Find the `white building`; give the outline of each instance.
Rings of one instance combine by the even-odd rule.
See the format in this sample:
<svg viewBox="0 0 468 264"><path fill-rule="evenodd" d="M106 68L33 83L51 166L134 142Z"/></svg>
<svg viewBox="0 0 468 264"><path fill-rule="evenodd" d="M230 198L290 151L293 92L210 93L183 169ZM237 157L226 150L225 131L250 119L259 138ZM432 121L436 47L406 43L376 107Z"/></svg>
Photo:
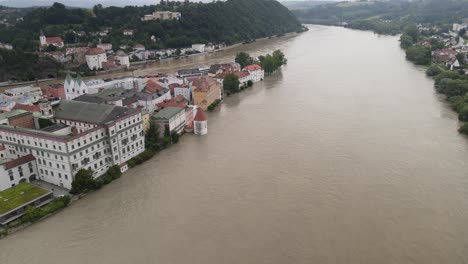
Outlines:
<svg viewBox="0 0 468 264"><path fill-rule="evenodd" d="M42 47L51 45L56 47L60 48L64 47L64 43L61 37L46 37L41 29L39 40L40 40L40 44Z"/></svg>
<svg viewBox="0 0 468 264"><path fill-rule="evenodd" d="M0 41L0 49L4 49L11 50L13 49L13 46L11 44L5 43L1 43Z"/></svg>
<svg viewBox="0 0 468 264"><path fill-rule="evenodd" d="M147 15L140 19L143 21L158 20L156 19L163 20L170 20L175 19L179 20L182 16L180 12L161 11L156 11L151 14Z"/></svg>
<svg viewBox="0 0 468 264"><path fill-rule="evenodd" d="M205 46L207 45L203 44L192 44L192 50L202 53L205 52Z"/></svg>
<svg viewBox="0 0 468 264"><path fill-rule="evenodd" d="M102 69L102 66L103 62L107 62L107 57L106 53L103 49L99 48L90 48L85 54L86 61L89 69L94 70Z"/></svg>
<svg viewBox="0 0 468 264"><path fill-rule="evenodd" d="M192 92L189 86L185 85L176 85L173 90L174 90L174 96L177 97L177 96L181 95L190 102L192 98Z"/></svg>
<svg viewBox="0 0 468 264"><path fill-rule="evenodd" d="M164 134L166 128L168 128L170 133L176 133L181 134L184 129L186 124L186 120L185 111L183 108L175 107L167 107L158 112L154 116L155 122L160 125L159 133L162 135Z"/></svg>
<svg viewBox="0 0 468 264"><path fill-rule="evenodd" d="M137 100L137 106L140 106L148 112L151 113L155 112L158 108L157 105L163 102L172 98L169 89L163 89L161 90L153 93L143 92L129 91L131 90L125 91L122 95L123 97L128 98L136 98Z"/></svg>
<svg viewBox="0 0 468 264"><path fill-rule="evenodd" d="M0 125L0 143L6 147L7 159L31 154L36 158L37 168L37 178L55 185L70 189L75 174L81 169L92 169L95 178L104 174L111 166L121 164L136 156L144 151L143 123L140 110L110 105L70 101L62 101L55 111L54 120L56 124L40 130L22 128L5 125Z"/></svg>
<svg viewBox="0 0 468 264"><path fill-rule="evenodd" d="M121 50L120 50L116 52L116 57L115 55L116 62L123 66L130 67L130 62L128 54L127 54Z"/></svg>
<svg viewBox="0 0 468 264"><path fill-rule="evenodd" d="M111 43L99 43L101 44L97 44L97 48L99 48L105 51L112 50L112 46L113 47Z"/></svg>
<svg viewBox="0 0 468 264"><path fill-rule="evenodd" d="M73 79L70 74L67 74L66 79L64 83L65 96L67 100L72 100L77 97L84 94L96 94L101 91L104 90L116 88L122 88L126 90L140 90L144 88L143 78L133 78L131 77L115 79L110 81L105 81L101 79L87 80L82 80L80 75L77 75L77 79Z"/></svg>
<svg viewBox="0 0 468 264"><path fill-rule="evenodd" d="M133 36L134 31L130 29L124 29L123 31L123 35L126 36Z"/></svg>
<svg viewBox="0 0 468 264"><path fill-rule="evenodd" d="M260 81L264 79L264 71L261 66L257 64L252 64L254 65L249 65L244 68L245 71L248 71L251 76L251 80L254 82L256 82Z"/></svg>
<svg viewBox="0 0 468 264"><path fill-rule="evenodd" d="M6 159L5 146L0 146L0 191L10 188L19 184L23 182L30 182L36 179L37 175L37 169L36 160L34 156L30 154L20 157L16 157L12 159Z"/></svg>
<svg viewBox="0 0 468 264"><path fill-rule="evenodd" d="M11 99L30 98L29 103L34 103L43 98L42 89L41 91L40 87L32 86L23 86L25 87L21 87L6 89L4 92L5 97L9 99Z"/></svg>

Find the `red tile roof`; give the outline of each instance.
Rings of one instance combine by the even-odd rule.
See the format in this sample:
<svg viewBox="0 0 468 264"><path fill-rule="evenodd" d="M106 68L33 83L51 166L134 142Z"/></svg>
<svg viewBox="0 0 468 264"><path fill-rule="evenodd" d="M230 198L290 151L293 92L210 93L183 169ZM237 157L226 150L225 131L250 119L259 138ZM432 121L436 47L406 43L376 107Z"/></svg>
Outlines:
<svg viewBox="0 0 468 264"><path fill-rule="evenodd" d="M39 105L28 105L24 104L16 103L13 108L14 109L18 109L27 111L32 112L40 112L40 108Z"/></svg>
<svg viewBox="0 0 468 264"><path fill-rule="evenodd" d="M250 75L250 73L245 71L242 71L238 72L234 72L235 75L240 79L246 77Z"/></svg>
<svg viewBox="0 0 468 264"><path fill-rule="evenodd" d="M197 112L194 118L194 121L200 122L205 121L207 121L207 118L205 114L202 109L199 108L197 111Z"/></svg>
<svg viewBox="0 0 468 264"><path fill-rule="evenodd" d="M18 158L4 163L4 166L6 170L13 168L18 166L29 162L35 160L35 157L31 154L27 154L29 155L23 156Z"/></svg>
<svg viewBox="0 0 468 264"><path fill-rule="evenodd" d="M161 90L163 87L159 84L151 80L148 80L146 85L144 89L147 93L153 93Z"/></svg>
<svg viewBox="0 0 468 264"><path fill-rule="evenodd" d="M47 37L46 39L46 43L49 44L58 44L63 43L63 41L61 37Z"/></svg>
<svg viewBox="0 0 468 264"><path fill-rule="evenodd" d="M103 49L99 48L92 48L88 50L85 54L86 55L92 55L105 54L105 51Z"/></svg>
<svg viewBox="0 0 468 264"><path fill-rule="evenodd" d="M260 65L256 64L251 64L253 65L249 65L244 68L248 71L255 71L260 70L263 68Z"/></svg>
<svg viewBox="0 0 468 264"><path fill-rule="evenodd" d="M175 107L184 108L188 105L188 101L181 95L179 95L169 100L165 100L164 102L157 104L158 108L161 109L168 107Z"/></svg>

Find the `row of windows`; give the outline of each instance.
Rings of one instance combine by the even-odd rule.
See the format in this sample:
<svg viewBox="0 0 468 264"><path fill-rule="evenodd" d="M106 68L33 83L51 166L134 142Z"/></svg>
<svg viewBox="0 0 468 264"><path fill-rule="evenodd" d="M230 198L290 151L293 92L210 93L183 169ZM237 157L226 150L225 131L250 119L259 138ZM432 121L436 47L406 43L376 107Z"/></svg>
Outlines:
<svg viewBox="0 0 468 264"><path fill-rule="evenodd" d="M28 139L26 140L22 139L18 139L15 137L5 136L5 139L8 141L14 142L19 144L28 145L32 145L30 140ZM36 139L34 139L33 144L34 142L34 146L44 147L48 149L49 148L49 144L48 143L44 143L44 144ZM53 150L62 150L62 146L61 145L51 144ZM4 136L0 135L0 139L3 139L3 137ZM24 151L22 152L27 152L25 151Z"/></svg>
<svg viewBox="0 0 468 264"><path fill-rule="evenodd" d="M55 177L55 175L54 171L50 171L46 169L40 169L41 176L42 174L43 176L45 172L45 175ZM62 179L62 173L60 172L58 173L57 174L58 178ZM63 175L66 180L68 180L68 174L64 173Z"/></svg>

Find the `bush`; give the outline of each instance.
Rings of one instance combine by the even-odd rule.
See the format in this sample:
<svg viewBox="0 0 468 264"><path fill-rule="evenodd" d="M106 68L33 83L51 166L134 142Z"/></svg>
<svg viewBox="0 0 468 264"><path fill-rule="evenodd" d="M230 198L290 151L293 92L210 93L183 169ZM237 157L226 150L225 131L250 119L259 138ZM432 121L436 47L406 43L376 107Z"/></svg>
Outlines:
<svg viewBox="0 0 468 264"><path fill-rule="evenodd" d="M122 174L119 166L118 165L114 165L108 169L107 174L107 175L113 180L120 178L121 174Z"/></svg>
<svg viewBox="0 0 468 264"><path fill-rule="evenodd" d="M253 81L251 80L250 79L247 83L248 88L249 87L253 86Z"/></svg>
<svg viewBox="0 0 468 264"><path fill-rule="evenodd" d="M92 190L98 187L96 182L93 178L93 173L91 169L87 170L83 169L80 169L75 176L73 181L72 184L72 188L69 193L76 194Z"/></svg>
<svg viewBox="0 0 468 264"><path fill-rule="evenodd" d="M178 133L174 133L170 136L172 137L172 142L175 144L179 142L179 135Z"/></svg>
<svg viewBox="0 0 468 264"><path fill-rule="evenodd" d="M443 71L438 65L431 65L426 71L426 75L431 77L435 76L439 74Z"/></svg>
<svg viewBox="0 0 468 264"><path fill-rule="evenodd" d="M8 235L8 230L1 230L0 233L0 238Z"/></svg>
<svg viewBox="0 0 468 264"><path fill-rule="evenodd" d="M462 134L468 135L468 123L463 124L461 127L460 127L458 131Z"/></svg>

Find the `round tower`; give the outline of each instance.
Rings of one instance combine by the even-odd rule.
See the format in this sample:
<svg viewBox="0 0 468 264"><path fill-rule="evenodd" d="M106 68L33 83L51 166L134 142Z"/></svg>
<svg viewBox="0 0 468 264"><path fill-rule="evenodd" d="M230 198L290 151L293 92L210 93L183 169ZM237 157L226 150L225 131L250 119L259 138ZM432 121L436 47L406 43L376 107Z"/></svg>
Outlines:
<svg viewBox="0 0 468 264"><path fill-rule="evenodd" d="M201 108L199 108L198 107L197 112L194 118L193 124L194 134L199 135L206 135L208 132L207 122L207 118L205 114Z"/></svg>

